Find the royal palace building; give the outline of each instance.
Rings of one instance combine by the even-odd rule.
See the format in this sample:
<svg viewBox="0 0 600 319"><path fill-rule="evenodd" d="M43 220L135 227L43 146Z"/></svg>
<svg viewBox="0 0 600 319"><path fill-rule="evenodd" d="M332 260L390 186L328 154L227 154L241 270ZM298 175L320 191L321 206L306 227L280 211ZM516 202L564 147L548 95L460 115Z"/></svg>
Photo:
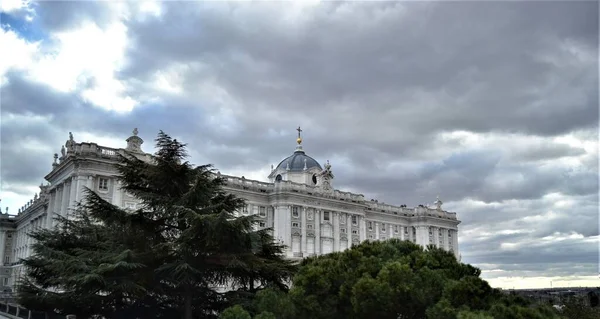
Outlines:
<svg viewBox="0 0 600 319"><path fill-rule="evenodd" d="M363 195L335 189L332 168L328 160L323 166L303 150L301 132L298 127L297 145L294 152L272 168L267 182L247 179L240 177L217 174L226 180L226 190L246 200L246 205L239 214L254 214L259 219L257 227L273 229L274 238L287 246L286 254L290 258L299 258L345 250L351 246L367 240L383 240L394 238L411 241L420 245L435 245L452 252L458 257L458 221L456 213L444 211L439 197L433 204L409 208L404 205L396 206L365 199ZM72 133L59 153L54 154L52 169L45 177L46 183L40 184L40 193L18 210L18 215L1 214L0 219L0 255L4 261L0 269L0 284L2 291L10 291L23 273L21 259L30 256L32 239L26 234L38 228L55 227L54 217L58 215L67 217L83 196L83 187L88 187L113 204L126 208L136 209L137 200L120 189L115 166L119 154L127 151L140 157L150 159L151 155L141 151L142 141L136 128L127 140L127 146L123 149L110 148L87 142L76 142Z"/></svg>

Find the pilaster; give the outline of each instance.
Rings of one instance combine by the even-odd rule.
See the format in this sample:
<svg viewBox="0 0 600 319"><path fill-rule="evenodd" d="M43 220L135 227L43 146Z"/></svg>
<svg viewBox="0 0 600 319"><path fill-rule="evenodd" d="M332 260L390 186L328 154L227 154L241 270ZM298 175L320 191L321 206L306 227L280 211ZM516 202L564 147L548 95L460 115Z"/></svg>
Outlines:
<svg viewBox="0 0 600 319"><path fill-rule="evenodd" d="M116 179L113 183L113 187L112 192L113 190L112 198L111 200L113 205L115 205L119 207L123 207L123 202L122 197L123 193L121 189L121 181Z"/></svg>
<svg viewBox="0 0 600 319"><path fill-rule="evenodd" d="M307 210L305 206L303 206L301 212L301 252L303 257L307 257L307 225L306 220L307 220L306 216Z"/></svg>
<svg viewBox="0 0 600 319"><path fill-rule="evenodd" d="M48 193L49 199L47 211L47 215L46 222L47 228L52 228L56 224L53 220L54 214L53 210L56 194L55 196L56 192L55 190L51 190L49 194ZM15 240L17 244L19 243L17 239L18 237L16 236Z"/></svg>
<svg viewBox="0 0 600 319"><path fill-rule="evenodd" d="M322 217L321 210L319 209L315 209L314 220L315 218L315 255L320 255L321 253L321 229Z"/></svg>
<svg viewBox="0 0 600 319"><path fill-rule="evenodd" d="M62 196L60 208L60 211L56 213L62 216L66 216L69 204L70 191L70 183L68 184L67 180L66 180L62 182L63 187ZM69 186L68 188L67 185L69 185Z"/></svg>
<svg viewBox="0 0 600 319"><path fill-rule="evenodd" d="M339 212L331 212L333 220L333 235L334 239L333 246L333 252L336 252L340 250L340 217L341 217Z"/></svg>
<svg viewBox="0 0 600 319"><path fill-rule="evenodd" d="M359 216L359 235L360 241L361 243L365 241L366 239L366 224L364 216Z"/></svg>

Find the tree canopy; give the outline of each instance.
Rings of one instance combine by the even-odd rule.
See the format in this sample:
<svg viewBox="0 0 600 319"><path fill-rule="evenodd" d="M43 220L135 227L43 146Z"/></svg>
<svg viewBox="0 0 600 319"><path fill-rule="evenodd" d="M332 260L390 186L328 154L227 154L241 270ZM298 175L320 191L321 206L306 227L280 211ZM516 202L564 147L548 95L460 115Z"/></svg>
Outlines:
<svg viewBox="0 0 600 319"><path fill-rule="evenodd" d="M138 199L141 205L135 210L129 210L112 204L90 189L86 189L84 200L70 218L57 217L58 227L51 229L41 229L30 234L34 240L32 256L23 260L26 273L18 287L18 303L32 310L57 311L64 314L74 314L82 318L101 316L108 318L213 318L229 305L243 302L261 289L271 286L286 290L285 284L296 270L294 264L283 257L283 247L275 243L268 229L257 230L255 217L236 214L245 204L244 200L224 191L224 180L216 176L211 165L195 166L186 161L186 146L161 131L156 140L157 151L149 161L132 153L126 153L120 157L117 167L122 190Z"/></svg>
<svg viewBox="0 0 600 319"><path fill-rule="evenodd" d="M490 287L488 283L479 277L480 270L470 265L459 263L453 254L431 246L426 249L410 242L392 239L381 242L365 242L345 251L306 259L302 262L289 293L273 290L262 291L245 311L254 318L324 318L332 319L370 318L410 319L431 318L439 319L474 318L514 319L521 318L556 319L555 311L545 306L535 306L525 300L506 295ZM244 318L238 307L235 312L224 314L222 318Z"/></svg>

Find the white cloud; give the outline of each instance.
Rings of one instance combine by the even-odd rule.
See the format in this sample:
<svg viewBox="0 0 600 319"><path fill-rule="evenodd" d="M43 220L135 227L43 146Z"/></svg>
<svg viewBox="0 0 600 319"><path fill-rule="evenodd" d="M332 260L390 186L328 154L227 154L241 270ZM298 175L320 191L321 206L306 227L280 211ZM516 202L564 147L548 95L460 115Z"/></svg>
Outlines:
<svg viewBox="0 0 600 319"><path fill-rule="evenodd" d="M115 21L103 29L93 22L82 22L77 28L52 34L46 39L34 42L26 40L11 29L0 29L0 43L5 50L0 50L0 86L6 81L6 73L11 70L25 71L32 80L46 84L60 92L77 92L87 101L102 108L122 112L131 111L139 103L127 94L125 85L116 77L116 73L123 67L125 51L128 45L127 28L119 19L127 16L127 10L121 6L114 5L112 11L115 16ZM8 8L15 8L15 4L7 4Z"/></svg>
<svg viewBox="0 0 600 319"><path fill-rule="evenodd" d="M490 272L482 272L482 277L486 279L490 284L491 286L499 288L508 289L518 288L519 289L526 289L547 288L551 286L556 287L594 287L600 285L600 280L593 276L553 277L510 277L506 276L493 278L487 278Z"/></svg>
<svg viewBox="0 0 600 319"><path fill-rule="evenodd" d="M129 111L138 103L124 93L125 89L124 85L115 77L115 73L122 67L125 50L127 46L127 28L121 22L115 22L105 30L100 29L96 24L86 23L77 29L53 34L52 54L46 54L41 57L38 62L31 70L31 76L36 80L48 84L58 91L69 92L77 90L88 81L92 81L92 87L84 89L81 94L83 98L94 104L109 110L122 111Z"/></svg>
<svg viewBox="0 0 600 319"><path fill-rule="evenodd" d="M28 0L3 0L1 1L0 2L0 12L10 13L16 11L27 8L29 7L30 1Z"/></svg>
<svg viewBox="0 0 600 319"><path fill-rule="evenodd" d="M35 54L39 51L40 43L38 42L29 42L19 36L13 30L0 28L0 45L3 49L0 52L0 87L6 81L5 76L8 71L13 70L23 70L31 67Z"/></svg>

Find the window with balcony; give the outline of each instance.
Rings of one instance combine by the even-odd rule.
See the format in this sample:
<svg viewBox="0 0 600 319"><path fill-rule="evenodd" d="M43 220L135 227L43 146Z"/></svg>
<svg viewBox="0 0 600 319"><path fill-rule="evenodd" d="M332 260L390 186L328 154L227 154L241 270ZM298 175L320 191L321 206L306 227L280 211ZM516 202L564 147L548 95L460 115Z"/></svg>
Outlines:
<svg viewBox="0 0 600 319"><path fill-rule="evenodd" d="M369 221L367 224L368 224L368 228L369 230L373 230L373 227L372 222Z"/></svg>
<svg viewBox="0 0 600 319"><path fill-rule="evenodd" d="M299 217L299 207L295 206L293 206L292 209L292 217L297 218Z"/></svg>
<svg viewBox="0 0 600 319"><path fill-rule="evenodd" d="M394 231L395 233L399 233L399 226L397 225L394 226Z"/></svg>
<svg viewBox="0 0 600 319"><path fill-rule="evenodd" d="M381 225L381 229L384 233L386 230L386 226L383 222Z"/></svg>
<svg viewBox="0 0 600 319"><path fill-rule="evenodd" d="M352 216L352 225L356 225L358 224L357 221L357 216Z"/></svg>
<svg viewBox="0 0 600 319"><path fill-rule="evenodd" d="M262 217L266 217L267 215L266 211L266 207L262 206L260 206L259 209L259 216Z"/></svg>
<svg viewBox="0 0 600 319"><path fill-rule="evenodd" d="M323 215L323 220L326 221L330 221L330 212L324 212Z"/></svg>

